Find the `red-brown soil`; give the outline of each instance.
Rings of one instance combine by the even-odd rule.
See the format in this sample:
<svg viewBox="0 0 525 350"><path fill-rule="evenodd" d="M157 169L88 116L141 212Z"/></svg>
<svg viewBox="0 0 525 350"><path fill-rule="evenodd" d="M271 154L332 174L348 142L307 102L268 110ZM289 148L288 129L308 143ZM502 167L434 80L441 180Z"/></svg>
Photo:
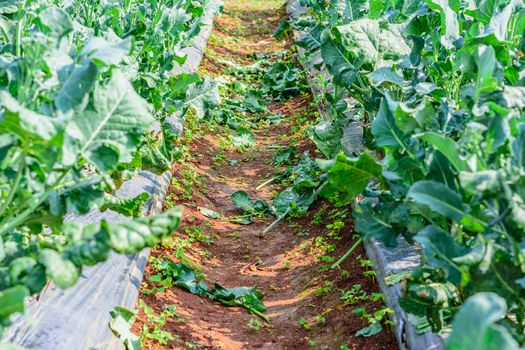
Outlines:
<svg viewBox="0 0 525 350"><path fill-rule="evenodd" d="M334 209L324 202L315 204L307 216L284 221L262 238L261 233L275 218L258 219L251 225L233 224L226 219L240 214L228 197L237 190L246 190L252 198L271 199L281 188L271 184L256 192L257 186L275 174L272 158L277 150L268 146L289 146L293 141L300 153L309 149L311 156L318 157L314 146L304 134L308 124L314 123L317 116L311 95L305 93L284 102L275 102L268 106L271 111L284 114L283 122L277 125L262 124L254 132L256 139L254 146L247 153L226 147L220 163L214 158L221 149L221 140L228 137L227 129L202 123L189 124L188 129L194 136L189 139L189 154L183 162L174 166L174 186L170 189L168 205L185 205L182 227L174 235L175 239L187 239L187 230L197 227L213 239L212 245L197 241L184 249L185 258L205 273L208 286L216 281L227 287L248 286L256 285L265 295L263 300L268 309L266 314L272 319L256 330L247 326L251 319L259 319L242 308L229 308L175 287L154 295L141 295L141 299L158 313L167 305L176 305L179 319L168 319L163 329L172 333L177 338L165 346L153 340L146 340L144 349L340 349L343 345L350 349L397 349L393 335L386 328L378 335L367 338L354 336L356 332L369 324L350 311L363 306L370 314L383 307L381 302L361 302L355 305L349 305L340 300L340 290L347 290L359 283L368 294L378 292L374 277L364 275L367 270L360 258L366 258L361 247L341 265L341 269L328 269L329 264L320 260L324 256L341 257L354 242L351 215L347 213L340 239L332 239L326 226L332 222L328 215ZM202 72L215 76L223 75L228 65L222 62L228 60L242 64L254 63L245 55L254 52L271 52L291 47L290 41L279 43L270 36L285 13L277 7L259 10L256 20L249 6L260 6L260 1L242 1L244 8L236 1L226 1L225 13L219 17L203 65ZM169 244L152 250L152 256L180 261L181 251ZM202 215L197 206L211 209L222 214L222 219L211 219ZM139 319L133 330L139 334L146 319L144 313L140 310ZM155 286L148 278L155 273L149 265L144 280L148 287ZM314 217L320 209L324 213L320 222L313 224ZM336 249L328 254L324 251L330 245L336 245ZM194 173L193 181L182 181L190 173ZM300 325L299 319L305 319L310 326ZM230 160L236 160L237 164L231 165ZM262 17L264 25L259 24Z"/></svg>

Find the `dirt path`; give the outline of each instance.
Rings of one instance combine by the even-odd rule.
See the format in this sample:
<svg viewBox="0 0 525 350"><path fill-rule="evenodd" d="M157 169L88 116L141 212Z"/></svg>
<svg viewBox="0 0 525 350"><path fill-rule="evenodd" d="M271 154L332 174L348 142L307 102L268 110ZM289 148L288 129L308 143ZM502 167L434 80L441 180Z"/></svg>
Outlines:
<svg viewBox="0 0 525 350"><path fill-rule="evenodd" d="M153 259L186 260L205 274L209 286L214 280L227 287L256 285L265 295L263 300L271 320L268 324L241 308L229 308L175 287L141 295L139 323L133 329L140 333L146 323L151 334L155 322L150 313L160 314L166 305L176 305L176 313L162 323L162 330L174 336L160 342L155 336L148 337L144 349L344 349L392 349L396 347L392 335L385 330L372 338L355 337L356 332L370 323L350 311L363 306L370 314L383 307L380 301L361 300L354 304L341 300L341 290L347 291L359 283L363 292L354 295L370 295L378 291L361 248L338 269L328 269L330 261L341 256L353 241L348 209L334 208L325 203L317 203L306 217L285 221L262 239L260 233L273 221L272 217L257 219L252 225L237 225L224 218L240 215L229 196L237 190L246 190L253 199L271 200L283 187L271 184L257 191L256 187L274 175L276 170L272 160L279 147L295 146L300 154L309 149L311 157L319 157L314 146L304 135L309 125L316 123L317 115L310 93L304 92L284 102L272 102L268 107L272 114L284 114L280 124L258 123L252 131L256 141L247 151L233 147L229 141L232 131L225 126L188 120L181 146L184 151L183 159L174 168L175 177L168 199L168 206L185 204L183 227L162 247L152 251ZM224 13L217 20L201 73L216 77L229 75L232 65L248 66L257 61L253 58L247 58L247 54L280 52L293 46L289 39L278 42L271 35L284 15L282 1L264 0L227 0ZM143 292L159 286L151 278L156 272L150 264L147 269ZM221 214L222 218L214 219L204 216L198 207L208 208ZM250 84L239 77L240 82Z"/></svg>

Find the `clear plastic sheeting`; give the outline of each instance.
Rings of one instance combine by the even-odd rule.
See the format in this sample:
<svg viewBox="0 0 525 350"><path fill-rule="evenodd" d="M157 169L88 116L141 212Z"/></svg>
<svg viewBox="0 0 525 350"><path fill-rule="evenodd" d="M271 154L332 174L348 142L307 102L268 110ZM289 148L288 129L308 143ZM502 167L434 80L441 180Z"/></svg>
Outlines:
<svg viewBox="0 0 525 350"><path fill-rule="evenodd" d="M7 332L5 339L13 343L30 349L55 350L89 349L104 350L125 349L119 339L113 335L108 325L111 320L110 312L116 305L131 309L135 307L149 253L147 249L139 254L128 256L112 253L107 261L92 267L84 268L78 282L73 288L62 290L51 284L35 299L28 302L27 315L19 317ZM132 198L146 191L151 195L143 211L145 216L161 212L166 193L172 176L169 171L159 176L143 170L131 180L123 184L115 195L120 198ZM208 9L199 36L194 40L194 45L183 50L188 57L186 64L176 69L174 74L194 72L200 64L212 27L214 17L221 3L216 0ZM80 217L69 216L67 221L98 222L104 219L110 222L126 221L126 217L111 211L102 212L95 210L87 215ZM154 125L153 130L159 127Z"/></svg>
<svg viewBox="0 0 525 350"><path fill-rule="evenodd" d="M415 269L419 264L420 255L414 248L408 244L404 238L400 237L396 248L387 248L381 242L374 240L365 241L365 247L367 255L373 263L373 267L377 278L380 289L385 296L385 303L395 312L391 317L395 324L393 328L394 333L398 341L400 349L419 350L444 350L444 341L439 335L432 333L417 334L416 329L408 319L408 315L404 311L399 304L398 299L402 294L401 285L397 284L392 286L385 284L385 278L394 273Z"/></svg>
<svg viewBox="0 0 525 350"><path fill-rule="evenodd" d="M398 284L390 286L385 283L385 278L391 274L414 269L419 265L420 253L400 236L397 248L387 248L382 243L375 240L364 241L366 252L373 264L381 291L385 296L385 304L396 312L390 317L395 323L393 329L401 350L444 350L444 341L440 336L434 333L417 334L415 328L410 322L407 315L400 306L398 299L402 295L401 286ZM305 70L314 96L323 96L319 76L331 76L322 64L320 52L313 57L300 60ZM359 121L352 121L345 132L342 144L346 152L352 154L362 148L358 144L362 139L363 127ZM299 0L289 0L287 4L287 12L291 18L297 18L310 10L302 6ZM325 120L330 120L326 106L318 102L318 109ZM307 34L294 30L294 36L297 41L301 39ZM297 48L300 54L304 53L303 48ZM352 105L353 101L348 98L347 104ZM321 71L315 68L321 66Z"/></svg>

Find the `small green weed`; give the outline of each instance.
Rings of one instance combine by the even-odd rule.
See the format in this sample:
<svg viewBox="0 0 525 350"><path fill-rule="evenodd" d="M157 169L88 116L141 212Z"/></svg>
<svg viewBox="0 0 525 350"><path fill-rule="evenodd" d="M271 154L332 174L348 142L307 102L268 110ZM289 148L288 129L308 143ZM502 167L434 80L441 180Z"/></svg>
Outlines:
<svg viewBox="0 0 525 350"><path fill-rule="evenodd" d="M261 329L264 325L262 321L261 321L257 318L253 318L249 320L247 326L251 331L257 332L261 330Z"/></svg>

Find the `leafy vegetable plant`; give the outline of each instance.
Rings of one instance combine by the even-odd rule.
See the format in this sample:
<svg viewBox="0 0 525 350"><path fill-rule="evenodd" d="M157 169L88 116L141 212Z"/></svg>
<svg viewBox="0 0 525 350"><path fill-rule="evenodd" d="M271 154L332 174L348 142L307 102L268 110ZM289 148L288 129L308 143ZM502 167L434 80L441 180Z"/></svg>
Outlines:
<svg viewBox="0 0 525 350"><path fill-rule="evenodd" d="M524 107L524 48L525 12L523 1L517 0L460 2L418 1L333 1L300 0L312 10L291 25L306 34L297 44L306 50L306 59L334 78L324 84L323 104L327 106L329 117L310 131L310 136L329 160L318 163L328 177L321 186L320 195L347 205L360 196L353 212L356 230L365 239L374 238L391 247L396 246L399 235L422 248L422 265L405 280L405 295L400 302L421 331L440 331L452 324L454 331L448 344L451 349L467 348L461 334L470 326L466 314L482 313L492 304L495 316L476 334L477 348L504 347L514 348L525 344L524 217L523 149L525 144ZM495 336L479 336L486 331Z"/></svg>
<svg viewBox="0 0 525 350"><path fill-rule="evenodd" d="M106 260L111 250L125 254L134 253L158 243L177 228L181 215L180 208L159 215L115 223L85 224L71 219L72 215L82 215L97 209L110 209L126 216L139 217L148 195L124 200L115 198L111 193L141 168L159 174L170 168L173 154L169 145L176 135L175 117L181 118L187 110L213 107L215 82L203 81L191 74L172 75L173 69L183 64L186 57L179 53L199 31L204 13L210 10L211 2L186 0L136 1L38 1L8 0L0 3L0 336L14 313L24 311L24 297L39 293L50 279L61 289L75 284L83 267ZM155 132L148 131L154 122L161 126Z"/></svg>

